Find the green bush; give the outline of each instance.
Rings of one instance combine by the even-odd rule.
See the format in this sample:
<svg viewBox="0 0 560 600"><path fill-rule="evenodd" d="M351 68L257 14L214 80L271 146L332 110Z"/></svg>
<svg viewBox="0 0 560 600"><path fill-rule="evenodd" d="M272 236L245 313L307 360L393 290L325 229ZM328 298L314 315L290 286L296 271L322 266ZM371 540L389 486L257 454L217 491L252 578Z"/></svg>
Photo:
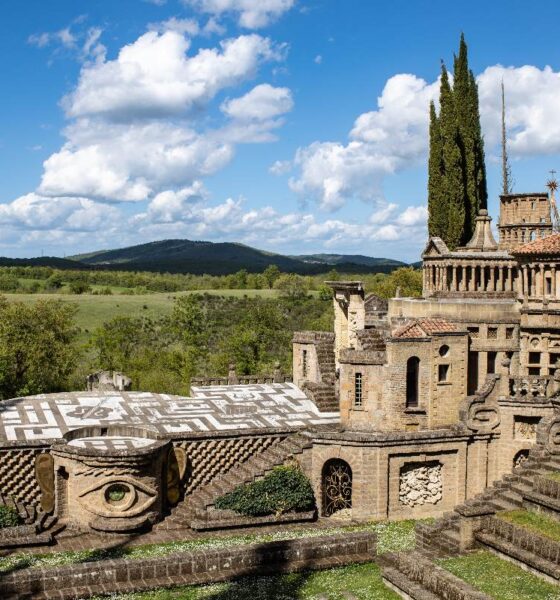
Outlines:
<svg viewBox="0 0 560 600"><path fill-rule="evenodd" d="M16 510L11 507L3 505L0 505L0 529L11 527L19 525L21 521L19 515Z"/></svg>
<svg viewBox="0 0 560 600"><path fill-rule="evenodd" d="M297 466L278 466L262 479L249 484L239 486L229 493L217 499L214 505L219 509L228 509L247 516L263 516L273 514L280 514L288 512L301 512L311 510L315 507L314 494L309 480Z"/></svg>

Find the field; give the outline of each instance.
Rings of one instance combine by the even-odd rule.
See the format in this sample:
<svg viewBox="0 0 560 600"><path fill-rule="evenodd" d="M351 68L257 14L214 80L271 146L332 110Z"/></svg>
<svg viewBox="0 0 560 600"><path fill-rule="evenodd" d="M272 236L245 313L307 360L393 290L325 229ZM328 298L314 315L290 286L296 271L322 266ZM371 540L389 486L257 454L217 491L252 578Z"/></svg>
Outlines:
<svg viewBox="0 0 560 600"><path fill-rule="evenodd" d="M199 293L229 297L257 297L272 298L277 297L278 291L266 289L260 290L225 290L219 289L200 292L155 293L139 295L127 295L123 294L103 295L84 294L80 295L62 294L38 294L10 293L4 294L7 299L12 301L35 302L39 299L54 299L77 304L78 310L76 317L76 324L85 334L99 327L105 322L115 317L120 316L138 317L143 316L154 318L171 314L174 300L178 297L194 293Z"/></svg>

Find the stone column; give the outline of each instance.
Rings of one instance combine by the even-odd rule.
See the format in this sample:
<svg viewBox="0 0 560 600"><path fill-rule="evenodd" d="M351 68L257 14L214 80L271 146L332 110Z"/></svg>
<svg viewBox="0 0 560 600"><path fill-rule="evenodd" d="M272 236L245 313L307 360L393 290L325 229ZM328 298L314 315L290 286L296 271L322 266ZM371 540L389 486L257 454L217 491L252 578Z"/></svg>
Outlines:
<svg viewBox="0 0 560 600"><path fill-rule="evenodd" d="M465 291L466 289L466 267L462 264L459 268L461 269L462 275L459 292L460 291Z"/></svg>
<svg viewBox="0 0 560 600"><path fill-rule="evenodd" d="M540 281L541 295L544 299L546 292L546 286L545 269L544 264L540 264L539 266L540 276Z"/></svg>
<svg viewBox="0 0 560 600"><path fill-rule="evenodd" d="M497 291L496 290L496 285L495 274L496 276L495 269L495 265L492 265L488 268L490 268L489 278L489 282L488 284L489 288L488 291L493 292Z"/></svg>
<svg viewBox="0 0 560 600"><path fill-rule="evenodd" d="M457 286L456 267L455 265L451 265L451 276L450 287L450 291L453 292L457 291L456 288Z"/></svg>
<svg viewBox="0 0 560 600"><path fill-rule="evenodd" d="M528 296L529 291L528 288L528 269L527 265L523 265L522 268L522 284L520 287L520 296L524 297Z"/></svg>

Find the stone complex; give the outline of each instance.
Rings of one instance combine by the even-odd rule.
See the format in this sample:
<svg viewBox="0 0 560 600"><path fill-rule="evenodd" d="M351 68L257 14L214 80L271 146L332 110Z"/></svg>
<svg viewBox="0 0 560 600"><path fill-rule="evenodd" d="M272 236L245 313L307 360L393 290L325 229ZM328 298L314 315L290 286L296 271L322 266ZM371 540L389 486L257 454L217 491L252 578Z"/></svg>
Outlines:
<svg viewBox="0 0 560 600"><path fill-rule="evenodd" d="M470 243L451 252L440 238L430 238L423 253L423 293L421 298L392 298L386 306L373 296L366 296L360 282L330 282L334 295L335 334L304 332L294 337L294 383L319 403L326 397L336 398L340 407L341 430L316 433L308 466L318 495L322 493L325 467L331 460L343 461L352 475L352 516L377 519L436 515L479 493L515 467L521 465L536 442L537 424L554 413L560 386L560 234L553 232L547 194L501 196L498 243L494 237L488 212L481 209Z"/></svg>
<svg viewBox="0 0 560 600"><path fill-rule="evenodd" d="M276 466L296 461L312 481L319 516L351 515L355 520L438 516L484 492L497 479L524 465L530 451L542 443L542 423L556 416L560 395L560 234L553 233L546 194L502 196L498 243L494 239L489 214L481 210L471 242L451 252L440 238L430 239L423 254L423 297L385 300L366 294L360 282L331 282L335 312L334 332L298 332L293 339L293 383L277 372L265 382L237 377L233 368L227 379L214 378L211 385L194 385L191 398L129 391L125 376L98 374L88 382L88 391L20 398L4 402L0 414L0 501L14 505L43 534L54 527L118 534L151 530L174 531L266 524L281 517L244 518L214 508L215 499L239 485L262 477ZM315 518L310 514L281 516L285 520ZM549 429L548 438L557 444L558 430Z"/></svg>

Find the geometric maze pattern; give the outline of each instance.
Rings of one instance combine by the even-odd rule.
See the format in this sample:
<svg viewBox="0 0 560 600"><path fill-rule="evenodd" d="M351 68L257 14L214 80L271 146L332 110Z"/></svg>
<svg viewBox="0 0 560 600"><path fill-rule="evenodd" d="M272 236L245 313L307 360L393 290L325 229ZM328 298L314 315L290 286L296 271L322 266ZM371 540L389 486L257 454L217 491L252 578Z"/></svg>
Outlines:
<svg viewBox="0 0 560 600"><path fill-rule="evenodd" d="M185 478L185 493L190 494L200 486L209 483L218 475L224 475L233 467L247 461L250 457L259 454L282 440L286 436L259 436L257 437L249 437L194 440L177 442L176 445L185 449L187 460L187 470Z"/></svg>
<svg viewBox="0 0 560 600"><path fill-rule="evenodd" d="M7 497L26 505L37 506L41 495L40 489L35 477L35 457L45 451L38 449L28 449L0 451L0 493L3 501Z"/></svg>
<svg viewBox="0 0 560 600"><path fill-rule="evenodd" d="M65 432L85 426L106 426L114 424L125 424L150 427L167 437L176 437L193 432L264 430L275 428L298 428L339 422L339 412L323 413L292 383L263 384L205 387L192 387L192 397L184 397L143 392L79 392L37 395L3 402L0 414L0 445L3 440L11 442L50 441L61 438Z"/></svg>

